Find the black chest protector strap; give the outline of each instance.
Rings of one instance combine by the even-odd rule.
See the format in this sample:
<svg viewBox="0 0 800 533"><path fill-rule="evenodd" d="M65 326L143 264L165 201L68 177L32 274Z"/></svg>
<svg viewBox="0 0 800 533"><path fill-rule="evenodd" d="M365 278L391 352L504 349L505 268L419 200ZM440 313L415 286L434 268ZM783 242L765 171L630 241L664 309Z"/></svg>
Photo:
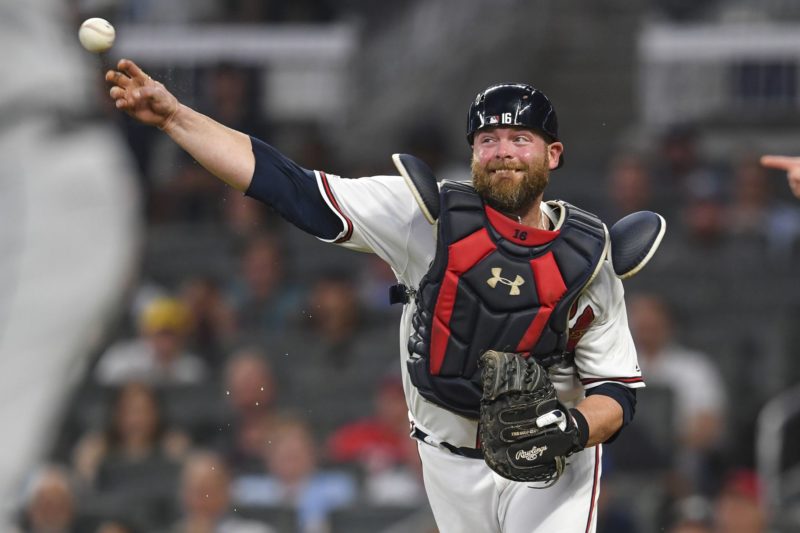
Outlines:
<svg viewBox="0 0 800 533"><path fill-rule="evenodd" d="M413 332L409 340L410 357L408 367L411 379L423 397L464 416L477 418L481 393L477 363L481 354L488 349L533 354L545 365L561 361L568 338L568 317L570 308L583 290L598 273L607 254L609 241L607 229L596 216L564 202L554 202L549 205L561 215L555 231L543 231L519 225L488 207L470 185L445 181L440 190L440 211L436 255L415 296L417 307L412 323Z"/></svg>

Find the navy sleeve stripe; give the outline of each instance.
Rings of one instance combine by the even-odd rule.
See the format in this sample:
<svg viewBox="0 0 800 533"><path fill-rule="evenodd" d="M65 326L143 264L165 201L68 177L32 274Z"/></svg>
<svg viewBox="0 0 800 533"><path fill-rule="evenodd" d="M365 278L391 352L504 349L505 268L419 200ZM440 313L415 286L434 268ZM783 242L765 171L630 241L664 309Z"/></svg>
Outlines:
<svg viewBox="0 0 800 533"><path fill-rule="evenodd" d="M621 406L623 413L622 425L619 430L605 441L607 443L613 442L624 428L633 420L636 406L636 390L617 383L604 383L596 387L586 391L587 396L597 395L601 395L609 397L614 400Z"/></svg>
<svg viewBox="0 0 800 533"><path fill-rule="evenodd" d="M344 234L333 242L338 243L348 242L352 236L353 228L352 222L344 213L341 209L332 191L326 174L321 171L317 171L324 191L329 203L346 225L346 230Z"/></svg>

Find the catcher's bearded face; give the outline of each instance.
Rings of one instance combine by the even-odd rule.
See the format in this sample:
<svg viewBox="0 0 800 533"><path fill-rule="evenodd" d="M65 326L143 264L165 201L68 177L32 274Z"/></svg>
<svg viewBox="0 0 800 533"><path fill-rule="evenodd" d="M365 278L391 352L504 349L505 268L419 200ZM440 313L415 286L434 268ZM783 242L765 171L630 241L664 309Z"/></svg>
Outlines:
<svg viewBox="0 0 800 533"><path fill-rule="evenodd" d="M493 128L479 131L475 137L473 147L473 156L471 165L473 184L477 191L490 206L502 212L523 216L542 195L549 181L549 173L553 165L550 155L550 147L542 137L532 131L518 128ZM560 155L560 148L556 156Z"/></svg>

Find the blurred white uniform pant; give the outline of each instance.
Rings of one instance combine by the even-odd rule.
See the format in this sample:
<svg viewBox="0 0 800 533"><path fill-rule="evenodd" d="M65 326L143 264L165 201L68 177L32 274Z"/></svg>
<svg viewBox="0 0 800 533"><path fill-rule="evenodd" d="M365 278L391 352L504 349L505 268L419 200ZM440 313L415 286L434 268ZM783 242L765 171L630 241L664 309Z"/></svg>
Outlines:
<svg viewBox="0 0 800 533"><path fill-rule="evenodd" d="M13 124L0 124L0 330L0 489L0 500L5 507L17 505L21 479L50 446L72 387L82 374L88 358L119 303L122 289L132 276L139 235L139 197L130 160L119 137L110 127L78 123L66 128L54 116L43 113ZM3 527L4 515L0 512L0 531Z"/></svg>
<svg viewBox="0 0 800 533"><path fill-rule="evenodd" d="M549 488L530 488L535 484L510 481L494 473L483 460L461 457L443 449L419 441L418 445L423 465L425 487L440 533L462 533L467 532L500 533L592 533L596 530L597 498L599 493L601 446L589 448L568 458L568 465L559 481Z"/></svg>

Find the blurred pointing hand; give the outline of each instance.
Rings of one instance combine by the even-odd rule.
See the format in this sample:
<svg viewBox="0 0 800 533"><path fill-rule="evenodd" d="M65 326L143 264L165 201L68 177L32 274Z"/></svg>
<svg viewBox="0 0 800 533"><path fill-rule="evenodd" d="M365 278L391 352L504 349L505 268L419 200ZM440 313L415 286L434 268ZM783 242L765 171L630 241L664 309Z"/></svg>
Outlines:
<svg viewBox="0 0 800 533"><path fill-rule="evenodd" d="M796 197L800 198L800 157L793 157L773 155L766 155L761 157L760 161L762 165L768 168L783 170L787 172L787 177L790 188L792 192Z"/></svg>

